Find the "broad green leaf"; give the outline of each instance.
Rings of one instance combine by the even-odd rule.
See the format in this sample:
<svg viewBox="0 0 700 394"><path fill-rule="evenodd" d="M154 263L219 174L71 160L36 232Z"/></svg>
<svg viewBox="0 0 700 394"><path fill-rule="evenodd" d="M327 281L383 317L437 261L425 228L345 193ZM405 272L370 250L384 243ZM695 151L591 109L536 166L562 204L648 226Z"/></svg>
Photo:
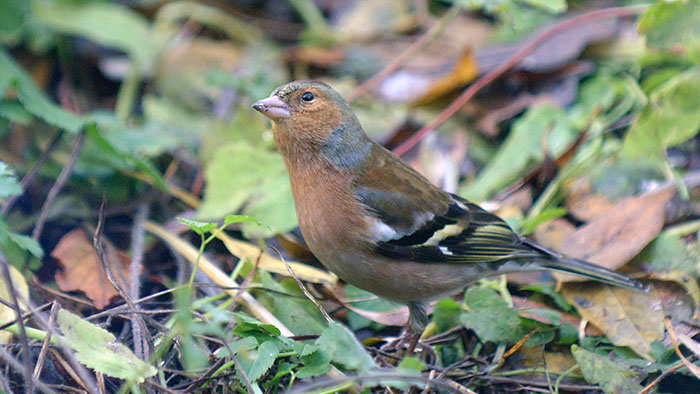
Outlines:
<svg viewBox="0 0 700 394"><path fill-rule="evenodd" d="M460 194L472 200L480 201L488 198L495 192L501 189L518 178L533 164L540 162L544 159L543 140L547 135L546 144L550 155L556 157L564 151L576 138L577 132L565 113L561 108L547 104L532 106L525 114L515 122L508 136L496 154L488 163L475 180L467 184L464 188L460 189Z"/></svg>
<svg viewBox="0 0 700 394"><path fill-rule="evenodd" d="M257 299L286 326L297 335L315 335L319 334L326 328L326 324L325 320L316 306L311 301L307 299L299 288L296 282L291 278L286 278L277 283L267 271L260 271L260 276L261 282L265 288L275 291L295 295L289 296L267 292L256 292Z"/></svg>
<svg viewBox="0 0 700 394"><path fill-rule="evenodd" d="M85 123L83 118L67 111L54 103L42 92L36 86L27 72L18 65L4 49L0 48L0 91L3 95L5 89L12 87L17 90L19 99L27 111L56 127L75 133L82 129Z"/></svg>
<svg viewBox="0 0 700 394"><path fill-rule="evenodd" d="M23 191L21 186L18 181L14 173L10 167L4 162L0 161L0 200L5 199L12 196L21 195Z"/></svg>
<svg viewBox="0 0 700 394"><path fill-rule="evenodd" d="M516 342L523 338L527 333L522 327L519 315L517 311L509 306L494 290L484 287L471 287L464 295L467 311L462 314L460 320L463 325L474 330L479 338L484 342L505 343L511 343Z"/></svg>
<svg viewBox="0 0 700 394"><path fill-rule="evenodd" d="M61 308L57 316L57 323L65 341L76 353L77 359L84 365L108 376L123 379L132 382L142 382L147 378L155 375L158 371L152 366L147 364L138 358L129 348L118 342L114 336L107 331L92 324Z"/></svg>
<svg viewBox="0 0 700 394"><path fill-rule="evenodd" d="M700 101L700 97L697 93L700 89L700 70L694 69L677 76L656 88L649 96L649 102L625 136L622 152L629 158L645 158L655 160L662 160L665 156L667 148L677 145L695 136L700 130Z"/></svg>
<svg viewBox="0 0 700 394"><path fill-rule="evenodd" d="M592 384L597 384L605 393L616 394L629 394L641 392L642 387L628 378L636 377L636 373L615 363L607 358L586 350L576 345L572 345L572 353L577 362L586 381Z"/></svg>
<svg viewBox="0 0 700 394"><path fill-rule="evenodd" d="M242 313L237 313L233 313L236 319L236 325L234 331L237 335L247 337L253 332L256 331L271 337L276 337L280 335L280 332L278 328L271 324L261 322L254 318Z"/></svg>
<svg viewBox="0 0 700 394"><path fill-rule="evenodd" d="M102 160L107 162L109 165L118 169L131 169L135 168L139 170L149 177L155 186L164 191L169 190L159 171L146 159L137 154L130 152L125 152L118 149L111 141L104 137L102 129L94 123L87 125L87 134L90 142L95 143L100 150Z"/></svg>
<svg viewBox="0 0 700 394"><path fill-rule="evenodd" d="M238 141L219 148L211 154L211 160L205 164L205 176L207 183L202 204L198 212L199 218L217 218L242 210L244 214L255 218L269 228L259 226L253 223L244 224L243 229L247 237L259 237L289 231L297 225L296 216L288 176L280 155L242 141Z"/></svg>
<svg viewBox="0 0 700 394"><path fill-rule="evenodd" d="M19 271L13 266L8 266L14 290L26 300L29 300L29 289L25 279ZM4 304L0 304L0 326L13 321L16 319L15 312L13 308ZM4 300L11 300L10 291L10 287L8 286L4 276L0 276L0 297ZM5 345L9 343L12 337L12 333L5 331L0 331L0 345ZM26 310L26 304L20 301L21 308Z"/></svg>
<svg viewBox="0 0 700 394"><path fill-rule="evenodd" d="M159 51L165 44L164 36L149 27L148 19L127 7L107 2L99 2L68 0L33 0L31 9L32 15L36 20L61 33L79 36L108 47L118 49L125 52L142 67L150 67L154 61Z"/></svg>
<svg viewBox="0 0 700 394"><path fill-rule="evenodd" d="M23 125L27 125L33 120L33 116L28 112L26 111L21 103L15 100L0 100L0 118L5 118L12 122Z"/></svg>
<svg viewBox="0 0 700 394"><path fill-rule="evenodd" d="M700 47L700 0L688 0L686 1L660 1L650 7L640 18L638 24L638 31L645 35L648 48L655 49L676 50L679 46L688 51L697 52Z"/></svg>
<svg viewBox="0 0 700 394"><path fill-rule="evenodd" d="M372 359L355 337L353 332L346 327L336 322L331 322L315 343L320 346L321 351L329 353L333 361L342 365L347 369L360 373L366 373L377 368L377 366Z"/></svg>
<svg viewBox="0 0 700 394"><path fill-rule="evenodd" d="M623 153L629 158L647 158L661 160L665 157L665 149L679 144L695 136L700 130L700 101L700 97L697 93L700 89L700 70L693 69L671 79L654 90L649 96L649 102L625 136L623 148Z"/></svg>
<svg viewBox="0 0 700 394"><path fill-rule="evenodd" d="M460 319L464 309L459 303L450 298L446 298L437 302L433 311L433 321L436 325L438 330L442 332L446 331L461 324Z"/></svg>
<svg viewBox="0 0 700 394"><path fill-rule="evenodd" d="M302 379L322 375L328 372L331 368L331 357L329 353L321 350L317 345L305 345L304 351L300 355L300 359L304 365L303 367L298 370L296 374L298 378Z"/></svg>
<svg viewBox="0 0 700 394"><path fill-rule="evenodd" d="M28 4L27 0L4 0L0 2L0 36L18 31L22 26L27 18Z"/></svg>
<svg viewBox="0 0 700 394"><path fill-rule="evenodd" d="M33 270L39 268L35 265L43 256L43 250L37 241L27 236L13 232L5 221L0 216L0 250L11 265L23 270L28 267Z"/></svg>
<svg viewBox="0 0 700 394"><path fill-rule="evenodd" d="M247 350L249 351L243 350L238 353L238 358L245 373L252 383L256 381L265 374L274 363L280 351L278 343L271 341L264 341L255 351Z"/></svg>

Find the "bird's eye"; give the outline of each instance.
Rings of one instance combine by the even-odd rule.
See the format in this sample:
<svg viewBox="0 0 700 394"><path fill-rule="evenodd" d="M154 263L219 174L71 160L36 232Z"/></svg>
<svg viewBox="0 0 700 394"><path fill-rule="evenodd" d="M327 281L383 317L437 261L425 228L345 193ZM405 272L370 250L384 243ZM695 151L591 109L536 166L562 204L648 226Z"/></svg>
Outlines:
<svg viewBox="0 0 700 394"><path fill-rule="evenodd" d="M314 99L314 95L310 92L306 92L302 94L301 99L304 101L309 102L313 100Z"/></svg>

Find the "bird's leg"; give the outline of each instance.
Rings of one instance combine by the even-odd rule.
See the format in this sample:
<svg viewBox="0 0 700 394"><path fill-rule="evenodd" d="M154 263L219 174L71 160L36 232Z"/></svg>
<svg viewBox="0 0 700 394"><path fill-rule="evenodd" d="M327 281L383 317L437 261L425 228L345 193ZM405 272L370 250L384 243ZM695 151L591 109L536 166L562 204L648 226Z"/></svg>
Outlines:
<svg viewBox="0 0 700 394"><path fill-rule="evenodd" d="M428 323L428 318L425 306L422 302L412 302L408 304L409 310L409 319L406 328L399 338L382 346L380 350L391 351L395 351L400 354L404 346L408 345L407 349L404 356L412 356L416 348L420 348L424 354L435 354L428 345L421 344L419 340Z"/></svg>
<svg viewBox="0 0 700 394"><path fill-rule="evenodd" d="M409 312L409 318L406 332L405 333L404 342L407 338L409 341L409 345L406 354L408 356L412 355L419 342L420 337L428 324L428 317L425 305L421 302L411 302L408 304Z"/></svg>

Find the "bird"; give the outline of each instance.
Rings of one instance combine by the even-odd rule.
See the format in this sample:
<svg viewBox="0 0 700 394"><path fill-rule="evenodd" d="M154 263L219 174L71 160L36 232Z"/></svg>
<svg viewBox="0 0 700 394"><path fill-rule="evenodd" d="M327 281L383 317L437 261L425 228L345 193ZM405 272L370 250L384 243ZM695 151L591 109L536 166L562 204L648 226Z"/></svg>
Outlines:
<svg viewBox="0 0 700 394"><path fill-rule="evenodd" d="M352 109L340 94L324 82L313 80L288 82L274 90L269 97L255 102L252 107L272 120L274 139L288 172L300 230L310 250L326 268L348 283L392 301L408 305L409 314L407 330L414 337L413 346L429 321L426 306L427 301L458 292L479 279L507 273L548 270L575 274L609 284L642 290L641 283L628 276L585 261L560 254L514 232L504 220L461 197L441 190L391 152L367 136Z"/></svg>

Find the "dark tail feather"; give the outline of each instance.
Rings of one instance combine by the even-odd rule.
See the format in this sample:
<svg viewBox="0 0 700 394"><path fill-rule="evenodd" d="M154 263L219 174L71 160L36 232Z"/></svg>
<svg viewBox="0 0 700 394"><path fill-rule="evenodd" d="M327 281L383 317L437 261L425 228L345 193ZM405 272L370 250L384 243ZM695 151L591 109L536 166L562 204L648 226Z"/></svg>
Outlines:
<svg viewBox="0 0 700 394"><path fill-rule="evenodd" d="M643 284L636 280L626 275L622 274L583 260L567 257L528 240L523 243L549 256L551 258L542 262L543 267L561 272L570 273L587 277L604 283L643 290Z"/></svg>

